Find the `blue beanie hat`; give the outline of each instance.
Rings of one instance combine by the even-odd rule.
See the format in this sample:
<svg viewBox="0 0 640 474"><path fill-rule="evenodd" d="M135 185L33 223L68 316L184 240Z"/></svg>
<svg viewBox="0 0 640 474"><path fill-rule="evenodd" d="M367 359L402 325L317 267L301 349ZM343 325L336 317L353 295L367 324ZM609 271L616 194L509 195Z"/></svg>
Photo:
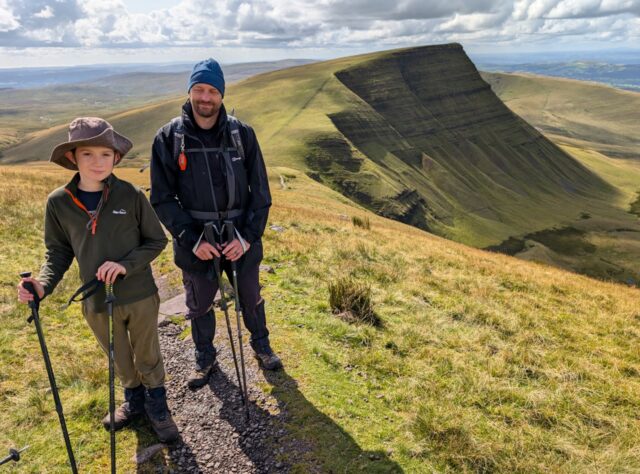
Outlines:
<svg viewBox="0 0 640 474"><path fill-rule="evenodd" d="M205 83L215 87L224 97L225 83L223 72L219 64L216 60L210 58L197 63L194 67L189 79L188 90L189 92L193 86L198 83Z"/></svg>

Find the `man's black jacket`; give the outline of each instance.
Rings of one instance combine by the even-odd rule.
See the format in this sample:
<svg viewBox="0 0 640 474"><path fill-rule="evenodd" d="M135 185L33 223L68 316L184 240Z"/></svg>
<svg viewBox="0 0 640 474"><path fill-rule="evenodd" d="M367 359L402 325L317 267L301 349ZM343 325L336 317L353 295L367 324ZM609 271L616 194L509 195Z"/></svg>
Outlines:
<svg viewBox="0 0 640 474"><path fill-rule="evenodd" d="M189 210L210 212L230 210L216 208L216 185L223 184L225 194L230 188L228 178L232 173L235 186L233 200L230 195L228 201L236 201L232 209L243 209L243 214L233 220L242 237L251 244L250 250L240 261L241 266L260 261L262 257L262 247L261 240L267 221L271 199L266 169L255 133L250 126L240 123L240 131L245 157L241 159L230 136L229 119L223 105L220 112L217 124L209 131L200 130L194 122L190 103L187 101L182 110L182 117L187 165L184 171L179 168L176 152L180 147L174 143L177 124L175 120L162 127L156 134L152 148L151 171L151 190L150 201L161 221L173 236L174 257L176 265L186 271L205 273L209 270L209 262L202 261L195 256L193 249L203 230L203 221L196 220L190 215ZM201 140L203 132L207 134L205 141Z"/></svg>

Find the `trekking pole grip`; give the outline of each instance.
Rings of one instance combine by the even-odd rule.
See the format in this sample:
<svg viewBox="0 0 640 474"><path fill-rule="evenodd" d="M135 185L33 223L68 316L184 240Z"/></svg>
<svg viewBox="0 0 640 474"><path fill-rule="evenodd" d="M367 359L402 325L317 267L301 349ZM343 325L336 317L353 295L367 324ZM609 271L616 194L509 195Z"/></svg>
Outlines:
<svg viewBox="0 0 640 474"><path fill-rule="evenodd" d="M227 244L231 243L236 237L235 232L235 227L233 221L229 220L225 220L224 223L226 234L226 240Z"/></svg>
<svg viewBox="0 0 640 474"><path fill-rule="evenodd" d="M37 309L39 305L39 297L32 283L30 282L24 282L22 286L34 296L34 300L29 302L29 306L34 309ZM22 272L19 274L21 278L27 278L31 277L32 273L30 272ZM33 320L33 315L26 320L30 324Z"/></svg>

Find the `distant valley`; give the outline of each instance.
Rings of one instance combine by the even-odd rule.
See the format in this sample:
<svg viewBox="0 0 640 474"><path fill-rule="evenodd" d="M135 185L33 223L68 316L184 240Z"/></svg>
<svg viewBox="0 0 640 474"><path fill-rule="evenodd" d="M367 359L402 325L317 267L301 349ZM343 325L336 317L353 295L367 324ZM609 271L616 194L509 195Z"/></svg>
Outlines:
<svg viewBox="0 0 640 474"><path fill-rule="evenodd" d="M526 73L604 83L608 85L640 93L640 53L635 63L625 64L612 62L590 61L546 62L511 64L480 63L481 70L491 72Z"/></svg>
<svg viewBox="0 0 640 474"><path fill-rule="evenodd" d="M0 69L0 82L4 87L0 88L0 157L3 150L29 139L29 134L69 122L74 117L89 113L96 115L108 115L164 100L169 97L186 96L185 90L191 64L169 65L134 65L81 67L75 68L58 68ZM284 60L280 61L234 64L225 66L226 79L230 83L264 72L307 63L311 60Z"/></svg>

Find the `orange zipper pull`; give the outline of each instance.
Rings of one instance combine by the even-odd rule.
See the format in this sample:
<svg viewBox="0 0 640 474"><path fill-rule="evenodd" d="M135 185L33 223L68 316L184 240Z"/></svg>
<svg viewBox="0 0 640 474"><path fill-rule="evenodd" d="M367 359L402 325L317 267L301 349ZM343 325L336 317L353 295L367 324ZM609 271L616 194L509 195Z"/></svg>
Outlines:
<svg viewBox="0 0 640 474"><path fill-rule="evenodd" d="M185 146L184 133L181 138L180 149L180 154L178 160L179 169L184 172L186 170L187 166L187 158L185 152Z"/></svg>

